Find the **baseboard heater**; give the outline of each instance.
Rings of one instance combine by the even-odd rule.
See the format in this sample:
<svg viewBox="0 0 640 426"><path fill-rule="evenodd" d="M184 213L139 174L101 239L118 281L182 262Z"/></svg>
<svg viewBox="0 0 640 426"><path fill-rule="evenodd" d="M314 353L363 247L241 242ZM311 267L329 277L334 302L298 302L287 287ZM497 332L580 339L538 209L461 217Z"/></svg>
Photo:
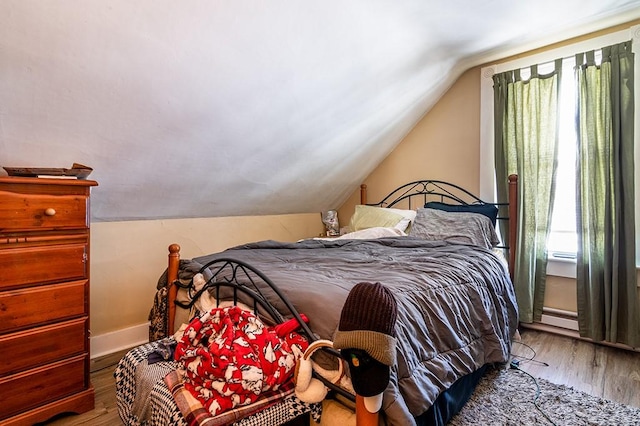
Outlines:
<svg viewBox="0 0 640 426"><path fill-rule="evenodd" d="M543 324L555 327L558 327L570 330L578 331L579 330L576 312L568 311L552 308L543 308L543 312L540 323Z"/></svg>
<svg viewBox="0 0 640 426"><path fill-rule="evenodd" d="M553 308L544 307L541 320L533 323L520 323L521 327L543 331L575 338L580 338L577 317L577 313Z"/></svg>
<svg viewBox="0 0 640 426"><path fill-rule="evenodd" d="M522 327L566 336L599 344L636 352L640 352L640 348L634 348L621 344L606 342L593 342L592 339L580 337L577 316L576 312L567 311L551 308L543 308L543 312L541 321L532 323L519 323Z"/></svg>

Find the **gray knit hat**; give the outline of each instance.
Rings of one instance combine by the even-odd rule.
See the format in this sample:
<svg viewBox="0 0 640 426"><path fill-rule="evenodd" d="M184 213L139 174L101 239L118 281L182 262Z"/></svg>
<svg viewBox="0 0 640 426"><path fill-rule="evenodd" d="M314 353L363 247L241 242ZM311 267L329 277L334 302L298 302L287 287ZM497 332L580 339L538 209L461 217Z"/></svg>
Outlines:
<svg viewBox="0 0 640 426"><path fill-rule="evenodd" d="M390 366L394 365L396 360L396 353L395 324L397 316L397 306L396 301L392 293L380 283L361 282L352 288L346 300L342 310L338 329L334 336L334 349L359 349L365 351L373 358L383 364Z"/></svg>

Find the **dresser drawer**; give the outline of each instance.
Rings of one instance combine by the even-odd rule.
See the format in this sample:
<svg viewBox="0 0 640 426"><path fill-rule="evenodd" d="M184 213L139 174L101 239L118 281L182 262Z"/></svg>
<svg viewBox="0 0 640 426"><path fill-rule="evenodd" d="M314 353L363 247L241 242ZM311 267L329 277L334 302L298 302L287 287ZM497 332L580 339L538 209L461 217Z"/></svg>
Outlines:
<svg viewBox="0 0 640 426"><path fill-rule="evenodd" d="M64 281L87 278L87 245L83 243L72 244L32 247L4 249L0 249L0 271L2 271L2 278L0 282L0 290L24 285L45 283L55 281Z"/></svg>
<svg viewBox="0 0 640 426"><path fill-rule="evenodd" d="M0 333L8 332L31 326L42 325L60 320L83 316L88 313L88 300L85 300L87 280L66 283L35 287L27 289L0 292Z"/></svg>
<svg viewBox="0 0 640 426"><path fill-rule="evenodd" d="M85 345L87 341L86 330L87 317L50 325L34 328L4 335L0 335L0 353L4 355L0 359L0 377L56 361L68 357L89 352Z"/></svg>
<svg viewBox="0 0 640 426"><path fill-rule="evenodd" d="M70 359L30 370L0 379L0 395L2 395L2 403L0 407L0 420L9 417L27 409L33 408L86 389L85 380L85 372L87 356L79 356Z"/></svg>
<svg viewBox="0 0 640 426"><path fill-rule="evenodd" d="M69 229L88 228L88 217L87 213L88 203L87 197L75 195L28 194L0 191L0 197L3 201L0 207L0 232L10 232L22 230L59 229Z"/></svg>

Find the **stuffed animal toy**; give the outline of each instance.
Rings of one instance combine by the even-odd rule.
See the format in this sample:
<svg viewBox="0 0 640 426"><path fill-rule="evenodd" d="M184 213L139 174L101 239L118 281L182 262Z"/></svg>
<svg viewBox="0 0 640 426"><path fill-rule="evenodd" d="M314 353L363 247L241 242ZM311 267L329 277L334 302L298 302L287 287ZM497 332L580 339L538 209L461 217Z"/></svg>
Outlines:
<svg viewBox="0 0 640 426"><path fill-rule="evenodd" d="M322 401L327 394L328 388L318 379L313 377L314 365L311 356L319 349L323 347L333 348L333 343L328 340L316 340L308 346L303 355L298 361L294 378L295 382L295 393L298 398L304 402L311 403L316 403ZM332 377L328 379L334 383L338 383L343 376L343 366L341 361L338 361L338 371L332 373Z"/></svg>

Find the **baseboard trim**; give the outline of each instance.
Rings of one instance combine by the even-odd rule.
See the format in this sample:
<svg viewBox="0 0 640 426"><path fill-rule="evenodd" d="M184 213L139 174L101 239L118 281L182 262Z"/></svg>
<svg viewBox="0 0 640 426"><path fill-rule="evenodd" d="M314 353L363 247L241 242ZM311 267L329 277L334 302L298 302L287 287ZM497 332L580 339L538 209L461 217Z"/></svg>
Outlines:
<svg viewBox="0 0 640 426"><path fill-rule="evenodd" d="M614 343L603 341L595 341L589 338L581 337L578 331L576 331L551 325L539 323L524 323L520 322L520 327L525 328L561 335L584 341L592 343L616 348L640 353L640 348L635 348L622 344Z"/></svg>
<svg viewBox="0 0 640 426"><path fill-rule="evenodd" d="M578 332L572 330L550 325L546 324L538 323L520 323L521 327L550 333L557 334L578 339L582 339Z"/></svg>
<svg viewBox="0 0 640 426"><path fill-rule="evenodd" d="M95 336L91 336L90 341L91 349L90 358L92 359L107 355L143 344L149 342L149 322L141 324L112 332L110 332Z"/></svg>

